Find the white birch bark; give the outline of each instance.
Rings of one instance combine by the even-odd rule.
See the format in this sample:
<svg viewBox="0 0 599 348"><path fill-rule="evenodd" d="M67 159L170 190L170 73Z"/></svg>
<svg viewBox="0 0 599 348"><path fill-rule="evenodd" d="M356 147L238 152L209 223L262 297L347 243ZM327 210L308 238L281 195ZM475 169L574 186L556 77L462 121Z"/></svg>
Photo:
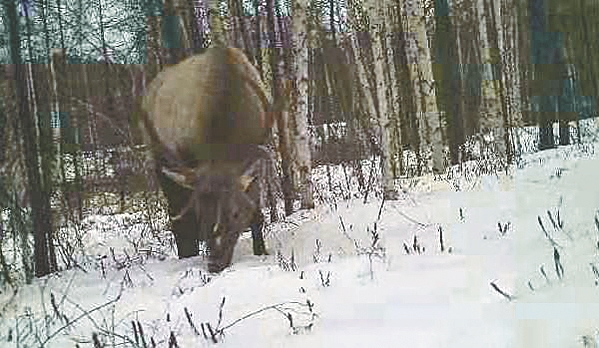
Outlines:
<svg viewBox="0 0 599 348"><path fill-rule="evenodd" d="M294 120L292 132L296 156L296 161L299 179L298 181L301 200L301 207L305 209L314 208L313 193L311 181L311 158L309 142L310 133L308 129L308 88L309 84L308 75L309 51L308 53L307 19L306 10L308 6L308 0L295 0L293 4L293 50L296 79L296 89L292 92L291 113Z"/></svg>
<svg viewBox="0 0 599 348"><path fill-rule="evenodd" d="M381 138L381 147L383 151L382 165L383 187L383 191L386 199L391 199L396 196L396 192L393 181L390 126L389 122L390 114L390 110L387 97L387 89L389 84L386 78L386 73L388 69L387 53L384 51L383 43L387 38L387 32L385 26L385 14L386 4L385 0L368 0L366 4L371 26L370 31L372 39L372 47L374 59L374 65L376 93L378 105L378 110L377 119L380 130Z"/></svg>
<svg viewBox="0 0 599 348"><path fill-rule="evenodd" d="M492 8L487 8L485 4L485 0L477 0L475 11L478 22L480 37L480 42L482 45L481 53L482 73L481 90L482 96L480 114L480 124L483 131L492 131L497 150L500 156L504 157L506 152L506 144L504 140L504 125L501 107L502 101L499 96L499 81L493 78L491 64L499 62L494 61L491 53L499 47L492 47L488 35L488 31L490 19L490 11L495 11L494 5Z"/></svg>
<svg viewBox="0 0 599 348"><path fill-rule="evenodd" d="M402 140L399 122L400 118L399 114L401 110L400 84L404 82L397 78L397 69L394 58L393 41L393 36L402 31L398 21L393 18L392 14L399 14L399 8L396 3L388 4L385 13L385 20L388 28L386 38L386 54L388 74L386 76L386 82L388 95L389 111L389 124L388 131L391 141L390 150L394 155L391 161L397 170L393 175L400 175L400 170L402 166L401 149Z"/></svg>
<svg viewBox="0 0 599 348"><path fill-rule="evenodd" d="M516 139L514 139L515 127L519 127L523 125L522 109L522 104L520 96L520 75L518 61L518 48L517 43L518 21L518 14L516 10L516 3L512 0L502 0L496 12L497 18L500 22L501 31L499 36L500 44L500 57L503 69L502 74L502 80L505 91L505 99L508 123L512 146L516 149Z"/></svg>
<svg viewBox="0 0 599 348"><path fill-rule="evenodd" d="M431 56L427 38L424 13L424 0L399 0L402 5L402 16L407 27L405 31L408 68L410 72L412 85L416 98L416 111L418 116L422 155L427 153L430 146L432 149L432 170L437 173L444 172L445 164L443 134L436 99L431 61Z"/></svg>

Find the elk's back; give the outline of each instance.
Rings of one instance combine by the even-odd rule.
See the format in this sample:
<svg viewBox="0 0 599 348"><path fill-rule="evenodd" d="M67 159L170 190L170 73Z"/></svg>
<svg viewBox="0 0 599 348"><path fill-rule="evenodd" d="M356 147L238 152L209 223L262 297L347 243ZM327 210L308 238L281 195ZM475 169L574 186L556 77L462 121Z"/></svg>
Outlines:
<svg viewBox="0 0 599 348"><path fill-rule="evenodd" d="M208 48L205 53L190 57L176 65L165 69L152 81L143 100L142 106L160 143L171 151L181 156L183 161L228 160L230 144L262 144L266 138L265 117L270 101L258 72L240 49L233 48Z"/></svg>

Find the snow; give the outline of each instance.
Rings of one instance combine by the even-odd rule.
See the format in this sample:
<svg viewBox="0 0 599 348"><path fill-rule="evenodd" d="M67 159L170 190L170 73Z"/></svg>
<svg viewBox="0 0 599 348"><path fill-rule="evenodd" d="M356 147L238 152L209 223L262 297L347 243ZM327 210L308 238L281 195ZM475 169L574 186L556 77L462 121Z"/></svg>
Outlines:
<svg viewBox="0 0 599 348"><path fill-rule="evenodd" d="M138 252L131 246L136 234L146 233L139 219L130 215L94 216L87 219L88 232L84 241L88 262L84 266L85 272L77 268L46 277L21 288L12 299L6 292L0 295L4 309L0 325L0 346L59 347L90 346L93 332L108 346L136 346L132 323L139 321L147 341L153 338L158 346L166 348L172 331L180 347L206 347L214 344L202 336L201 322L222 328L251 313L257 312L227 328L218 339L220 347L598 347L596 338L599 328L599 286L591 265L599 266L599 231L594 220L599 214L599 163L596 143L592 148L573 145L523 156L524 164L499 175L457 176L445 182L423 177L396 201L384 202L380 219L377 223L381 201L373 197L364 205L361 199L337 200L337 208L324 204L311 211L301 211L269 227L266 242L271 255L263 257L251 256L251 240L247 233L239 241L231 267L218 275L207 274L203 256L177 261L173 249L163 250L163 258L149 257L138 251L149 246L137 243ZM553 244L540 227L539 218L555 246L564 271L561 279L556 275ZM292 255L297 271L282 270L283 259L290 264ZM381 241L372 246L374 222ZM548 210L555 221L563 221L563 228L555 227L549 217ZM443 233L444 252L440 251L440 228ZM195 333L187 318L186 309L199 334ZM54 310L49 294L54 295L58 310ZM291 313L294 329L290 327L286 313ZM222 323L217 326L222 298ZM65 315L71 324L67 325L57 314ZM415 253L415 244L425 249ZM508 229L499 232L498 224Z"/></svg>

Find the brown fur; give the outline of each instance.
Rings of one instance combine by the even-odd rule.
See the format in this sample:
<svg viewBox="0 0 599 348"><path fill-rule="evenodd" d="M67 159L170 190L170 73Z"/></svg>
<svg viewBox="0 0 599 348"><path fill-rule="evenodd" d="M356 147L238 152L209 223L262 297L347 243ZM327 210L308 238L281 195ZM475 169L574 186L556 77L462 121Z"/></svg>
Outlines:
<svg viewBox="0 0 599 348"><path fill-rule="evenodd" d="M177 65L167 68L158 75L150 85L146 96L143 101L143 107L148 113L149 120L153 125L161 142L175 151L182 150L189 151L187 155L196 160L208 159L221 161L227 158L224 144L262 144L266 138L265 117L270 101L263 86L258 72L247 59L241 50L233 48L210 48L203 54L190 57Z"/></svg>
<svg viewBox="0 0 599 348"><path fill-rule="evenodd" d="M220 271L230 264L233 250L240 232L251 223L257 223L260 219L261 193L264 183L272 184L275 180L272 152L262 145L267 139L272 120L269 116L271 103L258 73L241 50L233 48L209 48L205 53L191 57L159 73L150 85L142 102L141 128L145 133L145 141L150 144L157 165L156 170L164 192L167 197L175 236L180 257L197 255L197 240L206 241L209 249L209 270Z"/></svg>

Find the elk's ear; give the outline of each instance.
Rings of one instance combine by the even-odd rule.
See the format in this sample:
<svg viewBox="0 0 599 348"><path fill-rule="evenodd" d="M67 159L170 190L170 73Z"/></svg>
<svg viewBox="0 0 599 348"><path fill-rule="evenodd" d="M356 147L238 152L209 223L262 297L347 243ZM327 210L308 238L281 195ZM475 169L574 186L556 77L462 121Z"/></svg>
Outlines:
<svg viewBox="0 0 599 348"><path fill-rule="evenodd" d="M240 185L240 191L244 192L248 192L247 191L251 183L254 181L255 177L247 175L241 175L238 182Z"/></svg>
<svg viewBox="0 0 599 348"><path fill-rule="evenodd" d="M162 173L168 178L179 185L192 191L194 187L193 185L195 176L193 170L187 168L176 170L172 170L166 167L162 167Z"/></svg>

